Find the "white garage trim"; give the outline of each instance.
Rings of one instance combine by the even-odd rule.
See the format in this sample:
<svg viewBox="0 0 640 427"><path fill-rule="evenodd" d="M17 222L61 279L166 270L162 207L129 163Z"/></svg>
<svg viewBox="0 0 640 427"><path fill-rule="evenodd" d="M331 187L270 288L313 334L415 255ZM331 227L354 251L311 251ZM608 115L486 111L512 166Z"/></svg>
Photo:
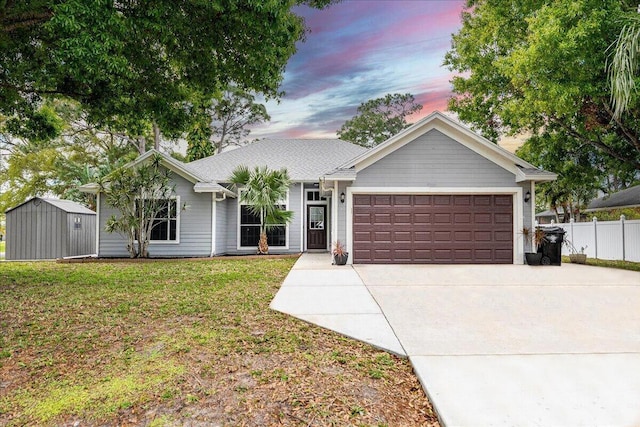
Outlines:
<svg viewBox="0 0 640 427"><path fill-rule="evenodd" d="M518 246L518 236L523 227L524 220L523 215L523 191L521 187L406 187L346 187L346 247L348 252L353 254L352 244L353 234L353 194L415 194L419 195L432 194L458 194L481 195L498 195L509 194L513 195L513 264L523 264L523 244ZM348 260L349 265L353 263L353 255Z"/></svg>

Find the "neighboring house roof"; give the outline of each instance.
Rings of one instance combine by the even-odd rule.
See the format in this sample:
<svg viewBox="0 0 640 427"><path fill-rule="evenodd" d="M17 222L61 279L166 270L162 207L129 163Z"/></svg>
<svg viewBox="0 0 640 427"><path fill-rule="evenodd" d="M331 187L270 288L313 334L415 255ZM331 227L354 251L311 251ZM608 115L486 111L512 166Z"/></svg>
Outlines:
<svg viewBox="0 0 640 427"><path fill-rule="evenodd" d="M556 218L556 213L554 210L550 209L535 214L536 219L537 218L545 218L547 217ZM557 214L559 215L563 215L564 213L563 208L558 206L557 210Z"/></svg>
<svg viewBox="0 0 640 427"><path fill-rule="evenodd" d="M17 206L6 211L7 213L20 207L34 200L40 200L51 205L56 207L68 213L88 214L95 215L95 212L82 205L72 201L59 199L47 198L35 197L28 200Z"/></svg>
<svg viewBox="0 0 640 427"><path fill-rule="evenodd" d="M617 209L621 208L640 207L640 184L621 191L599 198L592 200L585 211L586 212L611 209L617 208Z"/></svg>
<svg viewBox="0 0 640 427"><path fill-rule="evenodd" d="M539 169L497 145L477 134L459 122L439 112L435 111L384 142L339 166L338 170L355 168L356 172L365 168L431 130L435 129L439 131L514 174L517 182L530 180L540 182L551 181L557 178L557 174ZM334 171L331 175L325 175L326 180L338 172Z"/></svg>
<svg viewBox="0 0 640 427"><path fill-rule="evenodd" d="M239 165L244 165L250 168L257 166L267 166L271 169L277 169L286 168L292 181L298 181L317 182L320 177L332 171L347 160L366 152L366 148L337 139L264 139L234 150L224 152L186 164L187 168L210 182L227 182L233 171Z"/></svg>

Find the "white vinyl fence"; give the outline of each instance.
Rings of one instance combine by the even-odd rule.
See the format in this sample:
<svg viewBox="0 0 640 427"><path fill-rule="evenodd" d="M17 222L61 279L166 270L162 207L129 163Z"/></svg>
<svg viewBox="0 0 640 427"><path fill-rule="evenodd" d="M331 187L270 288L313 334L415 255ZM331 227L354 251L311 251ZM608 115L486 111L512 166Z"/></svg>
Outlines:
<svg viewBox="0 0 640 427"><path fill-rule="evenodd" d="M588 257L612 260L622 260L640 262L640 220L626 220L622 215L619 221L599 221L595 218L590 222L576 222L552 224L563 228L566 232L565 236L573 245L578 252L583 248ZM570 245L563 245L562 252L564 256L571 253Z"/></svg>

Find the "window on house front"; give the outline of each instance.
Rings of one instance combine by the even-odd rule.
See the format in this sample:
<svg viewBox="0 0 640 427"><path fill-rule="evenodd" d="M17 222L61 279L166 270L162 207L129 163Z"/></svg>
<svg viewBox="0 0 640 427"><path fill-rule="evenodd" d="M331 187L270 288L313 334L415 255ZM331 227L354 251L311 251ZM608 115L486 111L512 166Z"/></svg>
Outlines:
<svg viewBox="0 0 640 427"><path fill-rule="evenodd" d="M158 212L152 220L153 222L153 226L151 231L150 242L176 242L178 239L178 221L177 214L178 200L173 198L171 199L161 199L160 201L163 207Z"/></svg>
<svg viewBox="0 0 640 427"><path fill-rule="evenodd" d="M254 247L258 245L260 236L260 217L251 212L249 205L240 205L240 246L245 247ZM279 224L267 228L267 242L269 246L278 247L286 247L286 232L287 228L286 224ZM282 204L277 207L282 210L286 210L286 205Z"/></svg>

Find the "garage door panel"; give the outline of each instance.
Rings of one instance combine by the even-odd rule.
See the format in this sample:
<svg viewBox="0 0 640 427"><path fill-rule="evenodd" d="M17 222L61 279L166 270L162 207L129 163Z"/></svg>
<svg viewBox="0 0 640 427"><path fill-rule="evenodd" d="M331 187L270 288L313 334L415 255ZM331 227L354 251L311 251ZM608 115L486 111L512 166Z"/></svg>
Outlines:
<svg viewBox="0 0 640 427"><path fill-rule="evenodd" d="M513 196L509 195L354 195L353 220L353 260L357 263L511 263L513 259L513 214L512 210Z"/></svg>
<svg viewBox="0 0 640 427"><path fill-rule="evenodd" d="M393 242L391 237L392 233L391 231L385 231L387 232L382 231L378 231L373 233L374 240L375 242L384 243L389 243Z"/></svg>
<svg viewBox="0 0 640 427"><path fill-rule="evenodd" d="M457 231L455 232L454 233L454 239L452 239L456 242L467 242L465 243L473 242L472 235L473 233L470 231Z"/></svg>
<svg viewBox="0 0 640 427"><path fill-rule="evenodd" d="M394 242L399 243L407 242L411 243L413 239L413 233L410 231L397 231L393 233Z"/></svg>
<svg viewBox="0 0 640 427"><path fill-rule="evenodd" d="M469 213L455 213L454 216L454 223L457 224L469 224L472 222L471 219L471 214Z"/></svg>
<svg viewBox="0 0 640 427"><path fill-rule="evenodd" d="M376 206L392 206L392 202L393 196L389 195L377 195L375 196L374 196L370 199L372 204Z"/></svg>
<svg viewBox="0 0 640 427"><path fill-rule="evenodd" d="M413 217L414 221L414 224L427 224L431 223L431 214L429 213L415 213Z"/></svg>
<svg viewBox="0 0 640 427"><path fill-rule="evenodd" d="M413 222L412 214L409 212L405 213L394 213L393 216L393 223L396 224L412 224Z"/></svg>

